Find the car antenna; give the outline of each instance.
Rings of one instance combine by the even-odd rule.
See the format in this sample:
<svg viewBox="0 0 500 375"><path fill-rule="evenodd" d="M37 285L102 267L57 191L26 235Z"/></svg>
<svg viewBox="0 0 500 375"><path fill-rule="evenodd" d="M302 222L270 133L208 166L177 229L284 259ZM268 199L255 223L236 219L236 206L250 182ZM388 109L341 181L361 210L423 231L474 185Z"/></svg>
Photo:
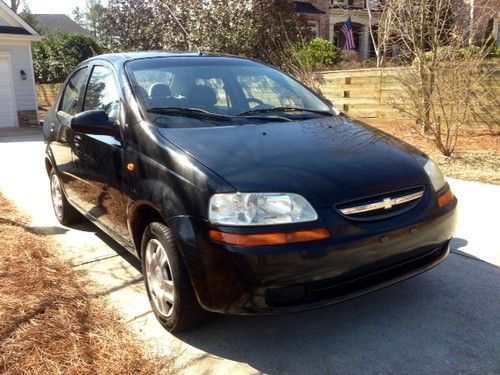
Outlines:
<svg viewBox="0 0 500 375"><path fill-rule="evenodd" d="M192 43L197 50L198 55L201 56L203 54L199 46L191 41L190 38L190 36L185 28L179 20L175 15L171 9L168 4L164 3L165 6L173 18L184 34L190 44Z"/></svg>

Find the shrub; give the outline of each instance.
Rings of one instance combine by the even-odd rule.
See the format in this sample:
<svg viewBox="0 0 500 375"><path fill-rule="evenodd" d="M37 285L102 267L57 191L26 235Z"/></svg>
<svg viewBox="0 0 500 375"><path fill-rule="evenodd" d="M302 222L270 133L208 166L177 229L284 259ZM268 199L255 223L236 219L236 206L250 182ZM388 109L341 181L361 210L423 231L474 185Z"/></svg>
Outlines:
<svg viewBox="0 0 500 375"><path fill-rule="evenodd" d="M338 48L327 40L317 38L296 48L295 53L298 59L302 64L306 68L315 70L327 68L334 66L339 62L341 54Z"/></svg>
<svg viewBox="0 0 500 375"><path fill-rule="evenodd" d="M54 33L44 37L40 42L33 43L32 50L35 79L37 83L58 83L63 82L69 73L81 62L91 57L102 53L102 48L91 38L82 34L72 33L68 34Z"/></svg>
<svg viewBox="0 0 500 375"><path fill-rule="evenodd" d="M500 58L500 47L498 47L494 46L490 51L488 58Z"/></svg>

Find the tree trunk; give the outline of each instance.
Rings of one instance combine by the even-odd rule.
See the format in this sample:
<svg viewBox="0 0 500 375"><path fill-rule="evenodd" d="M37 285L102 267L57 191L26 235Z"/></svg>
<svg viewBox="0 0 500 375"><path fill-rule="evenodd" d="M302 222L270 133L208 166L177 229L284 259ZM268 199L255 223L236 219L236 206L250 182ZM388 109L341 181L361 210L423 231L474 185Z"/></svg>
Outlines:
<svg viewBox="0 0 500 375"><path fill-rule="evenodd" d="M16 13L18 13L19 8L20 4L20 0L12 0L10 1L11 5L12 6L10 6L12 10Z"/></svg>

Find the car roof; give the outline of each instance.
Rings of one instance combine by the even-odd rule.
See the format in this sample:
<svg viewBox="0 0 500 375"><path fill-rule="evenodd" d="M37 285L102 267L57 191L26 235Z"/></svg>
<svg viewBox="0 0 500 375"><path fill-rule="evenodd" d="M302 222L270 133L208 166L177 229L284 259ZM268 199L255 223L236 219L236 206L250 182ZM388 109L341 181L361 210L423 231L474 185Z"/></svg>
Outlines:
<svg viewBox="0 0 500 375"><path fill-rule="evenodd" d="M165 51L139 51L133 52L112 53L95 56L85 61L85 64L94 60L104 60L114 64L124 63L128 61L151 58L172 57L209 57L232 58L246 60L251 60L240 57L232 55L217 54L201 52L187 52Z"/></svg>

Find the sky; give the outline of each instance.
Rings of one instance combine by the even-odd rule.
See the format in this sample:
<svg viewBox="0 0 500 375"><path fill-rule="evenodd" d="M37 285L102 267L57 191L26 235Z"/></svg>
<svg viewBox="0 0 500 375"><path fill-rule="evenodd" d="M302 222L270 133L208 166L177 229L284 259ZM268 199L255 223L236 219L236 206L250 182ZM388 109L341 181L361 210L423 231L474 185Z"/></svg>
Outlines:
<svg viewBox="0 0 500 375"><path fill-rule="evenodd" d="M43 14L64 14L71 15L73 10L78 6L81 8L85 6L87 0L24 0L34 14L40 13Z"/></svg>

